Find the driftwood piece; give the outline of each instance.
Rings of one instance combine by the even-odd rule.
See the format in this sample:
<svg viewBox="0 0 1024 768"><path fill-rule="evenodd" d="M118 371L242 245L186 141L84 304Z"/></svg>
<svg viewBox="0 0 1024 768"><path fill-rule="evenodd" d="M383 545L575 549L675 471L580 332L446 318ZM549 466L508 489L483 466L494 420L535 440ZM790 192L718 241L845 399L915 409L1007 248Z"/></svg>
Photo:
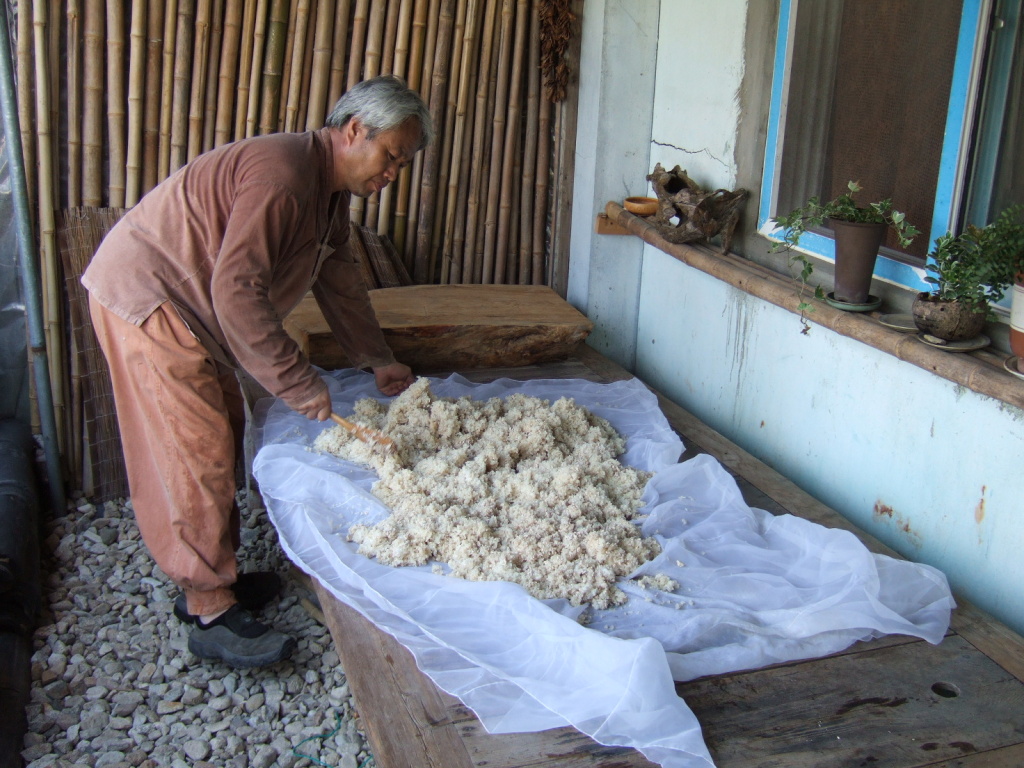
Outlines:
<svg viewBox="0 0 1024 768"><path fill-rule="evenodd" d="M739 222L741 207L750 194L744 188L731 191L720 189L713 191L705 190L690 178L678 165L671 171L666 171L659 163L647 178L652 184L658 200L658 209L650 222L667 241L678 244L697 242L706 242L717 235L721 235L721 253L729 252L734 231Z"/></svg>

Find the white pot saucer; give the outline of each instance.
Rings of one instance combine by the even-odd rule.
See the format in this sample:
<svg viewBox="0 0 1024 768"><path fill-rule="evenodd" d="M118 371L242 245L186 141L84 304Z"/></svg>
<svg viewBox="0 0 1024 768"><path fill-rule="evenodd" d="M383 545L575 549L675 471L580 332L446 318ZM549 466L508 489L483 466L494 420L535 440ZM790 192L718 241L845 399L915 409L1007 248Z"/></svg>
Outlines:
<svg viewBox="0 0 1024 768"><path fill-rule="evenodd" d="M986 347L991 343L989 338L982 334L968 340L955 342L940 340L935 337L920 332L917 337L921 342L940 350L952 352L964 352L977 350Z"/></svg>
<svg viewBox="0 0 1024 768"><path fill-rule="evenodd" d="M889 328L903 332L919 332L911 314L881 314L877 319L880 324Z"/></svg>
<svg viewBox="0 0 1024 768"><path fill-rule="evenodd" d="M1019 360L1017 356L1011 356L1004 361L1004 369L1008 372L1019 378L1024 379L1024 373L1018 370Z"/></svg>

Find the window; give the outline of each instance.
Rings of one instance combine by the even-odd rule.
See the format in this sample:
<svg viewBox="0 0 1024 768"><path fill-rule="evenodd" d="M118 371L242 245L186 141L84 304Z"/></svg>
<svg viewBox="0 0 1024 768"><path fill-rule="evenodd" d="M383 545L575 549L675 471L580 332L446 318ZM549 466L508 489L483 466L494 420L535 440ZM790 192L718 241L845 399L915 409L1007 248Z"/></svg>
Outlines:
<svg viewBox="0 0 1024 768"><path fill-rule="evenodd" d="M1022 61L1019 0L781 0L766 160L759 218L762 233L771 234L773 215L787 212L814 195L827 200L843 192L848 181L857 180L864 189L861 200L888 198L923 232L907 252L897 251L895 241L886 242L876 266L876 277L917 290L925 290L923 263L935 238L968 222L985 223L1011 202L1024 202L1020 187L1024 165L1021 81ZM827 259L833 259L833 242L827 229L804 236L800 247Z"/></svg>

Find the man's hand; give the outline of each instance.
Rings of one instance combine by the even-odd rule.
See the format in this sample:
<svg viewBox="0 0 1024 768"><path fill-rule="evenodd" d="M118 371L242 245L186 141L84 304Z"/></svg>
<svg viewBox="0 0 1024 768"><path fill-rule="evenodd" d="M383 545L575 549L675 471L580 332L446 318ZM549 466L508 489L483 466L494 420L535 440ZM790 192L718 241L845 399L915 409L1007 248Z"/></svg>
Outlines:
<svg viewBox="0 0 1024 768"><path fill-rule="evenodd" d="M320 393L304 403L294 408L294 410L310 419L320 421L324 421L328 419L332 411L332 406L329 391L326 387Z"/></svg>
<svg viewBox="0 0 1024 768"><path fill-rule="evenodd" d="M408 366L397 362L389 365L373 368L377 388L384 394L389 396L398 395L410 386L414 381L411 370Z"/></svg>

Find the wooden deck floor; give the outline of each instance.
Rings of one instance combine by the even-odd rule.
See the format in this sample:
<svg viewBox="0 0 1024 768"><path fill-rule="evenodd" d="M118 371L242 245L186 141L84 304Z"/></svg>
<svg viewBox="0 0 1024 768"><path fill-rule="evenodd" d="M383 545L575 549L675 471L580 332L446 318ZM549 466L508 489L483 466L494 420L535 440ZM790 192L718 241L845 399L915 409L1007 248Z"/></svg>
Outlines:
<svg viewBox="0 0 1024 768"><path fill-rule="evenodd" d="M676 686L702 725L705 741L719 768L809 768L813 767L916 768L1024 768L1024 639L959 598L949 634L938 647L914 638L895 636L858 644L834 656L697 680ZM574 767L625 768L654 765L634 750L601 746L571 728L515 735L490 735L459 701L437 689L416 667L408 651L316 584L317 592L379 768L535 768ZM874 552L897 555L670 401L660 397L663 412L688 447L684 459L703 452L714 456L735 476L749 505L777 513L791 513L821 524L853 531ZM629 377L626 371L584 346L564 362L510 369L462 372L469 379L581 378L606 382Z"/></svg>

